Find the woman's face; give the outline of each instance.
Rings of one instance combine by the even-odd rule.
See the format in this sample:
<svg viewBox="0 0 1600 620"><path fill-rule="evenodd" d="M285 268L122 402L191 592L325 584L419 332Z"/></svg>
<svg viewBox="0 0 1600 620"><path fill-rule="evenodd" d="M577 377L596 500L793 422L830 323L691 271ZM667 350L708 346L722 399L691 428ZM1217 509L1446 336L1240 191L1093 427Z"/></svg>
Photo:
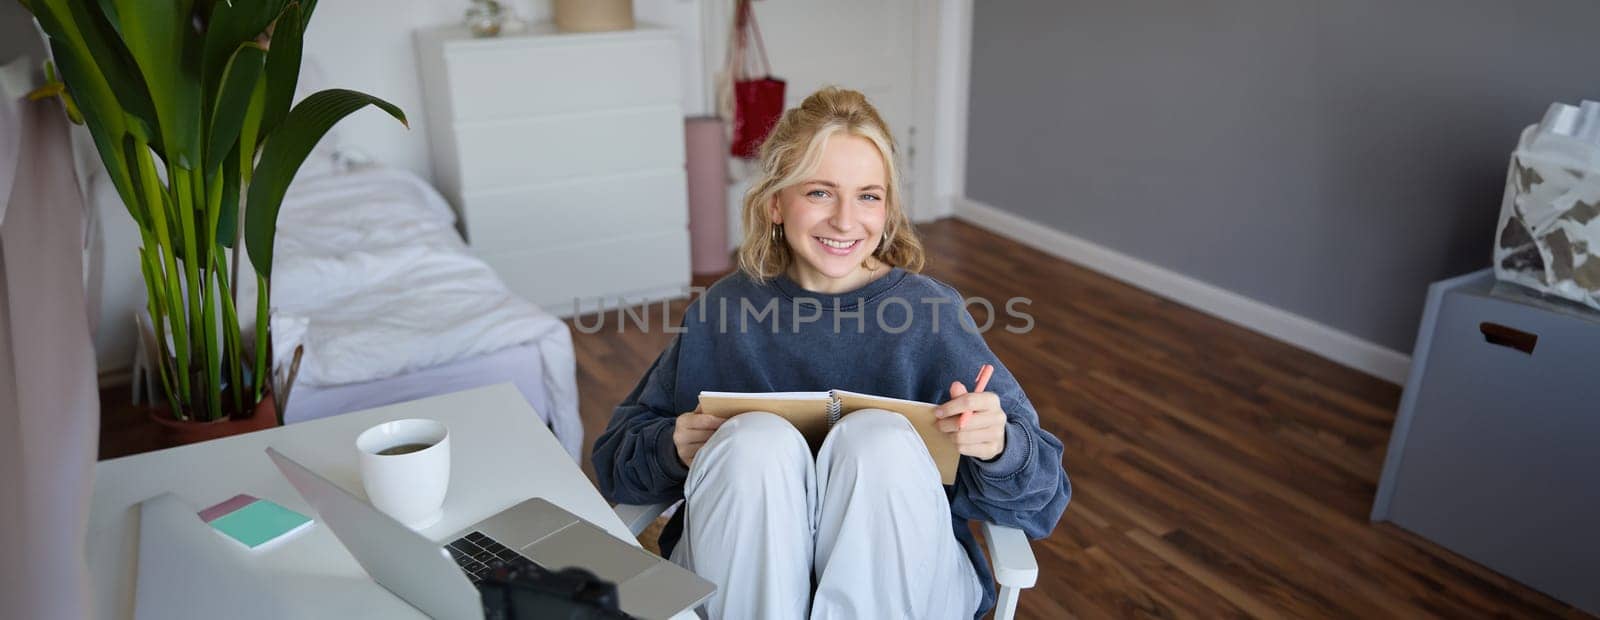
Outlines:
<svg viewBox="0 0 1600 620"><path fill-rule="evenodd" d="M876 147L868 139L846 134L835 134L824 144L820 165L815 173L798 184L781 190L776 197L772 215L774 222L782 225L785 237L794 257L789 270L789 276L806 289L823 293L845 292L859 287L872 279L873 273L862 266L879 247L888 214L885 164Z"/></svg>

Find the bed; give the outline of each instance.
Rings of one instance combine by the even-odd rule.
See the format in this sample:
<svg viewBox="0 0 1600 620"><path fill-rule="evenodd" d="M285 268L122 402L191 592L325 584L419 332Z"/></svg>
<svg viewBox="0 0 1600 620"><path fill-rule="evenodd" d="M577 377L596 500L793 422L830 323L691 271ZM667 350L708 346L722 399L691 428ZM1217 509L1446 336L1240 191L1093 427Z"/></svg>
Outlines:
<svg viewBox="0 0 1600 620"><path fill-rule="evenodd" d="M288 369L296 346L305 346L284 412L288 424L500 382L513 382L575 460L582 450L582 426L578 416L574 357L570 332L564 322L512 293L486 264L472 256L456 231L454 212L434 188L412 173L390 167L302 169L283 202L274 252L272 330L274 368Z"/></svg>

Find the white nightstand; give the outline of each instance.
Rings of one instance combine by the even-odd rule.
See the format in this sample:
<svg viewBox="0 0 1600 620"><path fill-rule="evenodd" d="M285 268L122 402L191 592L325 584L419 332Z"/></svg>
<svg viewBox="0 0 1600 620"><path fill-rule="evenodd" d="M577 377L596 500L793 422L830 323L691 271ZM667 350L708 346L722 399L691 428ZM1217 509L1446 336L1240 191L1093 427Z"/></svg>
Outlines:
<svg viewBox="0 0 1600 620"><path fill-rule="evenodd" d="M586 312L594 310L602 297L609 308L621 297L631 302L686 295L691 273L687 215L684 130L676 33L644 24L632 31L566 34L543 23L520 35L479 39L459 25L418 31L417 37L435 180L460 215L464 235L478 256L491 265L514 292L563 317L573 314L578 299Z"/></svg>

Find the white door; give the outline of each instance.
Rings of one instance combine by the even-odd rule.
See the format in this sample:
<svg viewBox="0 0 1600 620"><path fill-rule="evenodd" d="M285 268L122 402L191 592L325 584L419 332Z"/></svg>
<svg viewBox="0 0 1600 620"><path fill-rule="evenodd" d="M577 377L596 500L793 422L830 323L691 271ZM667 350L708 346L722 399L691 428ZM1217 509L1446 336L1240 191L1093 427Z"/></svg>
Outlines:
<svg viewBox="0 0 1600 620"><path fill-rule="evenodd" d="M796 107L806 96L827 85L863 91L891 127L899 154L903 202L915 214L917 186L928 181L917 177L915 161L918 117L929 113L932 104L917 107L919 89L931 89L931 78L922 75L934 69L931 62L918 62L918 48L928 43L928 27L918 28L937 10L936 4L914 0L756 0L753 5L774 75L786 81L786 108ZM707 7L707 57L714 66L707 75L721 71L735 2L731 0L710 0ZM739 237L738 213L747 181L739 178L744 169L734 165L735 180L729 196L731 235L735 244Z"/></svg>

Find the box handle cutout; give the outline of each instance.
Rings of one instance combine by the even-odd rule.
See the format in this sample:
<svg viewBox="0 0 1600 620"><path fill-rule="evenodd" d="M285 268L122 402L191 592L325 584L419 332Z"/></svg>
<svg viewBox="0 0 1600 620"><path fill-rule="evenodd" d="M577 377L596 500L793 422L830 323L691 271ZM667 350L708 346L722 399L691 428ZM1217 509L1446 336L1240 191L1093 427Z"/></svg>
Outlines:
<svg viewBox="0 0 1600 620"><path fill-rule="evenodd" d="M1512 348L1531 355L1537 345L1538 335L1490 322L1482 322L1479 327L1487 343Z"/></svg>

